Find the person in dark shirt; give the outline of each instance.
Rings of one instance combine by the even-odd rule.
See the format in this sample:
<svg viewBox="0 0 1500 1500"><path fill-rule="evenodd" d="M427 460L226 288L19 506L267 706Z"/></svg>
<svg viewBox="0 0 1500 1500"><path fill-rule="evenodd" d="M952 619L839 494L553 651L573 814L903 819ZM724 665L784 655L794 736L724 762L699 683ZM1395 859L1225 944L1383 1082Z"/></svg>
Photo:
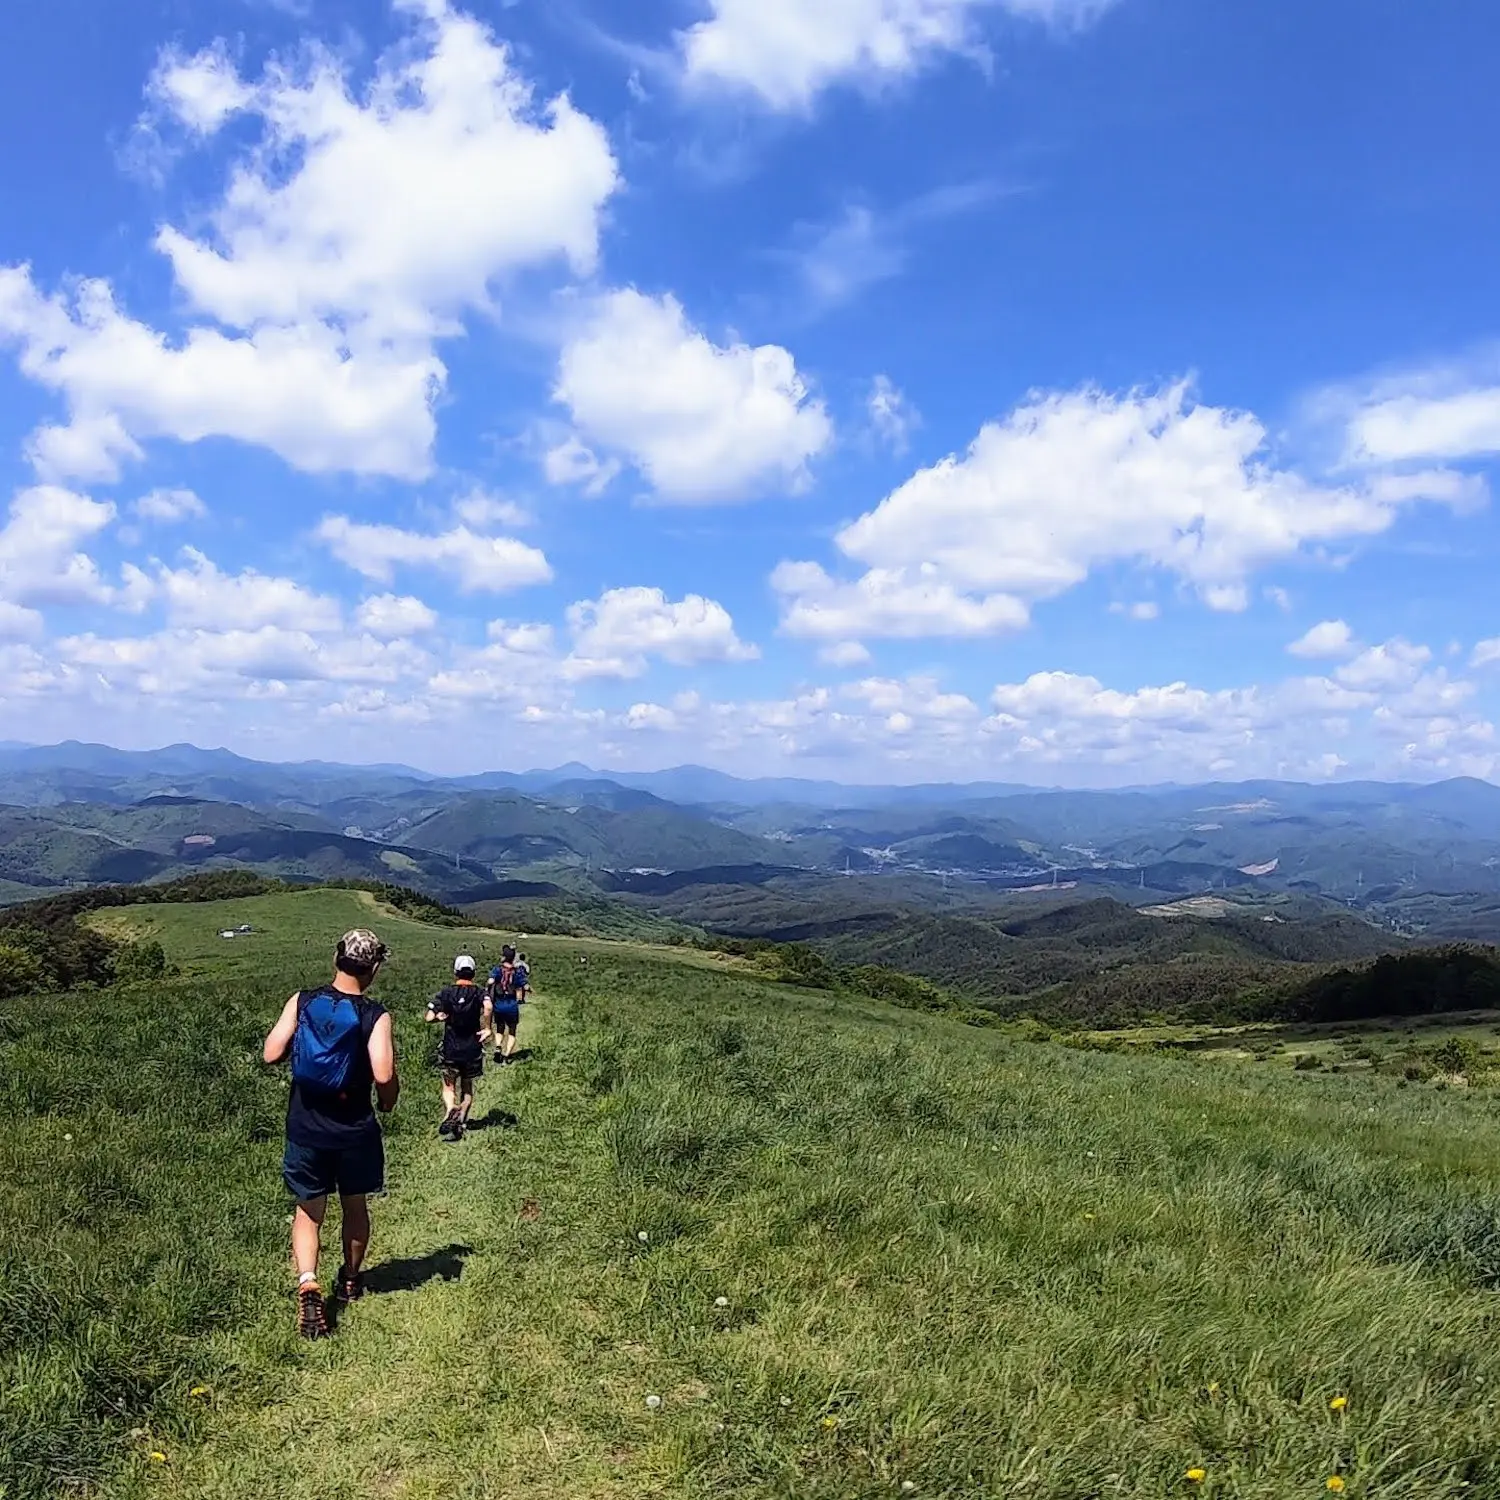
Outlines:
<svg viewBox="0 0 1500 1500"><path fill-rule="evenodd" d="M442 1022L445 1030L438 1050L445 1115L438 1134L454 1144L463 1138L474 1099L474 1086L483 1069L483 1044L489 1033L490 1002L475 983L476 961L470 955L461 955L454 961L454 982L428 1003L425 1020L430 1024Z"/></svg>
<svg viewBox="0 0 1500 1500"><path fill-rule="evenodd" d="M384 1190L383 1140L370 1093L383 1114L394 1110L399 1092L390 1014L366 995L388 953L373 932L361 928L345 934L336 946L334 975L331 984L290 996L262 1051L266 1064L277 1064L291 1057L293 1077L287 1117L283 1178L295 1201L291 1244L298 1277L298 1328L305 1338L321 1338L331 1331L318 1275L321 1233L329 1195L336 1191L341 1201L343 1260L336 1282L336 1296L342 1304L356 1300L362 1293L360 1273L371 1235L367 1196Z"/></svg>
<svg viewBox="0 0 1500 1500"><path fill-rule="evenodd" d="M509 1064L516 1049L519 1014L519 1002L515 991L516 953L512 946L506 945L502 950L502 961L491 970L488 988L495 1045L494 1062L498 1065Z"/></svg>

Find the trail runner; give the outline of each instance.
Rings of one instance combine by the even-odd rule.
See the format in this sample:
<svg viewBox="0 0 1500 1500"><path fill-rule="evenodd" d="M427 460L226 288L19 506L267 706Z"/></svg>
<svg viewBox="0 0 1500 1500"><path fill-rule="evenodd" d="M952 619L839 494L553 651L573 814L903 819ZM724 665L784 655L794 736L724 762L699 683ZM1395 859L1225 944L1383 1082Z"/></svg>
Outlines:
<svg viewBox="0 0 1500 1500"><path fill-rule="evenodd" d="M489 989L495 1044L494 1060L497 1065L506 1065L511 1061L516 1047L519 1018L519 1003L516 993L516 953L514 947L507 945L502 950L502 962L491 971Z"/></svg>
<svg viewBox="0 0 1500 1500"><path fill-rule="evenodd" d="M429 1001L425 1020L430 1024L443 1022L444 1032L439 1049L445 1115L438 1134L454 1144L463 1138L474 1099L474 1087L483 1067L483 1044L490 1032L490 1001L475 983L476 961L465 953L454 960L454 982Z"/></svg>
<svg viewBox="0 0 1500 1500"><path fill-rule="evenodd" d="M321 1234L329 1195L337 1191L341 1205L343 1260L334 1287L338 1303L347 1305L362 1296L361 1270L370 1240L368 1195L384 1191L383 1140L370 1093L383 1114L396 1108L399 1086L389 1012L366 996L389 952L372 931L360 928L346 933L336 945L334 977L329 985L292 994L267 1039L262 1054L267 1065L291 1058L292 1082L287 1118L283 1178L295 1201L291 1246L297 1274L298 1331L309 1340L326 1336L331 1328L318 1274Z"/></svg>

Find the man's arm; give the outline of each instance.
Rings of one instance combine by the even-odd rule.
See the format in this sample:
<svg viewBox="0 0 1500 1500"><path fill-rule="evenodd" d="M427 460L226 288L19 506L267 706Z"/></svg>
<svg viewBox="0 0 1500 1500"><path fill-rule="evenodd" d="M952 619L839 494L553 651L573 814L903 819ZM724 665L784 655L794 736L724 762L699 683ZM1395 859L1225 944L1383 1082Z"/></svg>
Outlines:
<svg viewBox="0 0 1500 1500"><path fill-rule="evenodd" d="M488 1041L492 1033L492 1024L493 1004L487 993L482 1005L480 1039L481 1043Z"/></svg>
<svg viewBox="0 0 1500 1500"><path fill-rule="evenodd" d="M292 994L267 1038L263 1050L264 1063L275 1065L284 1060L288 1053L297 1024L299 994Z"/></svg>
<svg viewBox="0 0 1500 1500"><path fill-rule="evenodd" d="M380 1016L372 1030L368 1045L368 1054L375 1086L378 1107L382 1113L390 1113L396 1106L400 1088L396 1067L391 1016L387 1013Z"/></svg>

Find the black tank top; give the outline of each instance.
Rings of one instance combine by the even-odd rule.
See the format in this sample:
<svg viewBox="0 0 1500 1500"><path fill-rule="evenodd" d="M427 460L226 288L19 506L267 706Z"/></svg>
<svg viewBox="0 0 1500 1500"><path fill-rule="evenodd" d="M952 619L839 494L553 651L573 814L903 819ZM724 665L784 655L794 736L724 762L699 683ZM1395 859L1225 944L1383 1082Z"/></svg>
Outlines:
<svg viewBox="0 0 1500 1500"><path fill-rule="evenodd" d="M441 1061L455 1066L475 1063L482 1059L482 1049L479 1037L482 1022L483 992L471 983L466 985L456 984L446 987L434 1000L435 1010L447 1017L440 1049Z"/></svg>

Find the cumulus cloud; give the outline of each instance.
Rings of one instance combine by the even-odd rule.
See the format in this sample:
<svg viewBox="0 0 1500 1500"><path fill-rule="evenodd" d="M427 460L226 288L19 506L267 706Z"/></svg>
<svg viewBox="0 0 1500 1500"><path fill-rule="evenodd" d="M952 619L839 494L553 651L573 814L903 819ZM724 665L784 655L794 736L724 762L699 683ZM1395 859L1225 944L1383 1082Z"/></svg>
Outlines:
<svg viewBox="0 0 1500 1500"><path fill-rule="evenodd" d="M334 638L270 624L251 629L176 629L143 636L111 638L88 634L64 638L55 645L58 657L67 667L89 669L91 676L112 690L151 697L176 698L203 692L272 700L286 696L288 688L301 684L393 683L412 677L427 665L428 657L408 642L380 642L369 636Z"/></svg>
<svg viewBox="0 0 1500 1500"><path fill-rule="evenodd" d="M383 334L430 336L454 329L462 309L488 306L494 280L508 272L562 258L580 273L592 270L597 253L600 209L618 185L617 168L604 129L560 96L539 106L504 45L478 20L436 0L404 9L419 16L413 41L382 59L371 85L356 94L336 56L316 50L301 69L275 63L254 87L240 81L222 48L175 62L157 81L158 93L189 125L217 126L231 109L253 112L266 133L262 148L239 165L212 220L212 236L197 240L168 225L157 236L183 290L196 306L234 328L325 319L365 326Z"/></svg>
<svg viewBox="0 0 1500 1500"><path fill-rule="evenodd" d="M359 606L356 616L359 626L377 639L383 640L404 639L433 630L438 622L437 613L416 597L384 594L365 599Z"/></svg>
<svg viewBox="0 0 1500 1500"><path fill-rule="evenodd" d="M977 48L973 19L985 7L1051 23L1082 24L1105 10L1111 0L844 0L812 6L800 0L707 0L711 15L677 36L685 82L692 89L705 92L727 85L756 95L767 107L787 111L807 111L820 91L844 79L877 82L912 74L934 56Z"/></svg>
<svg viewBox="0 0 1500 1500"><path fill-rule="evenodd" d="M12 499L5 525L0 530L0 599L11 605L26 607L51 604L109 603L116 594L82 546L103 531L115 519L115 506L56 486L44 485L23 490ZM25 618L11 613L12 625Z"/></svg>
<svg viewBox="0 0 1500 1500"><path fill-rule="evenodd" d="M171 524L191 519L201 519L207 516L207 507L193 490L180 488L174 489L158 488L137 500L131 507L132 513L141 520L166 524Z"/></svg>
<svg viewBox="0 0 1500 1500"><path fill-rule="evenodd" d="M1351 629L1345 621L1339 619L1320 622L1312 627L1301 637L1289 645L1287 649L1293 655L1313 659L1340 659L1353 655L1359 648Z"/></svg>
<svg viewBox="0 0 1500 1500"><path fill-rule="evenodd" d="M159 565L149 584L149 596L160 601L171 625L202 630L254 632L266 627L312 634L334 632L341 628L342 612L336 600L317 594L291 579L267 575L248 569L236 574L225 574L197 548L183 549L184 566L177 569Z"/></svg>
<svg viewBox="0 0 1500 1500"><path fill-rule="evenodd" d="M314 534L340 561L368 578L389 584L399 566L436 570L451 575L462 593L503 592L550 581L554 574L542 551L511 538L481 535L462 525L438 534L417 533L389 525L361 523L336 515L324 518Z"/></svg>
<svg viewBox="0 0 1500 1500"><path fill-rule="evenodd" d="M976 634L1025 624L1028 604L1065 593L1102 565L1132 563L1171 572L1195 588L1211 609L1240 610L1248 604L1247 579L1255 569L1317 546L1377 534L1392 525L1401 507L1424 494L1320 484L1270 461L1264 428L1252 414L1196 403L1185 383L1158 391L1113 395L1094 389L1034 396L1003 420L985 425L967 452L920 471L835 538L841 553L870 570L854 584L835 584L814 564L782 565L772 581L786 601L785 627L794 633L836 636ZM816 624L830 597L839 601L836 623Z"/></svg>
<svg viewBox="0 0 1500 1500"><path fill-rule="evenodd" d="M1009 593L969 596L941 577L936 568L877 568L851 583L837 582L815 563L783 563L772 573L771 584L783 601L782 630L796 637L841 641L867 636L902 638L933 636L976 637L1022 628L1030 621L1027 606Z"/></svg>
<svg viewBox="0 0 1500 1500"><path fill-rule="evenodd" d="M823 646L818 653L818 659L825 664L837 668L849 668L867 665L871 660L871 652L859 641L839 641Z"/></svg>
<svg viewBox="0 0 1500 1500"><path fill-rule="evenodd" d="M651 297L629 288L603 297L562 352L554 397L570 411L581 441L554 449L548 460L549 478L592 481L603 471L593 449L624 456L642 472L661 499L679 503L718 503L773 489L798 491L808 482L808 464L831 444L834 429L822 402L811 394L790 353L780 346L717 345L691 324L673 296Z"/></svg>
<svg viewBox="0 0 1500 1500"><path fill-rule="evenodd" d="M604 130L561 97L539 104L505 48L475 19L436 1L399 7L413 17L413 34L377 64L372 81L356 91L340 58L313 48L301 64L273 63L258 82L241 79L225 47L163 58L148 90L156 109L198 136L213 134L235 113L255 122L260 142L240 155L201 235L165 224L155 237L190 313L209 320L171 338L122 312L108 282L84 280L67 296L39 290L26 266L0 270L0 341L17 347L22 373L64 396L71 419L33 435L31 455L43 476L109 479L141 452L139 439L225 437L270 448L298 469L423 478L431 467L434 402L447 377L433 341L460 332L465 312L493 313L497 286L511 273L554 262L587 272L596 260L600 211L617 185L617 169Z"/></svg>
<svg viewBox="0 0 1500 1500"><path fill-rule="evenodd" d="M311 472L345 471L416 479L426 475L435 428L430 405L446 374L431 350L352 349L343 333L327 324L264 325L241 337L198 326L176 341L121 312L107 282L83 281L71 297L43 295L26 267L0 268L0 342L17 346L22 374L63 395L73 415L68 426L43 428L32 440L32 456L43 471L115 479L121 459L140 455L136 438L169 437L188 444L218 436L266 447L295 467Z"/></svg>
<svg viewBox="0 0 1500 1500"><path fill-rule="evenodd" d="M744 662L759 658L758 648L740 641L729 613L718 602L693 594L672 603L659 588L631 587L608 590L596 600L577 602L568 609L568 624L573 637L573 650L563 665L563 672L574 680L591 677L636 677L645 672L653 657L681 667L713 662Z"/></svg>

